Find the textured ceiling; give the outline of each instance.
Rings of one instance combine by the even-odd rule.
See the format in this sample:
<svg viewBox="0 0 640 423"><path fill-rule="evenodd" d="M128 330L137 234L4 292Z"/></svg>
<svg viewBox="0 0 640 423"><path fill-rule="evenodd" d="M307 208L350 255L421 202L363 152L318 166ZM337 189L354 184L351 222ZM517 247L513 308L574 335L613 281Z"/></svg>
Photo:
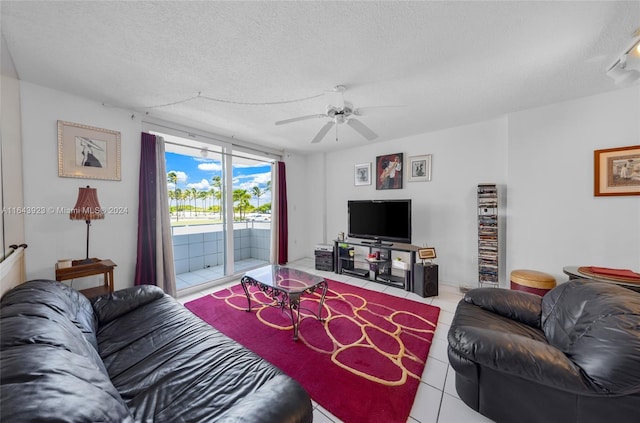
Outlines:
<svg viewBox="0 0 640 423"><path fill-rule="evenodd" d="M636 31L640 23L640 1L536 2L507 1L433 2L205 2L185 1L127 2L103 1L81 2L32 2L3 0L0 4L2 16L1 27L20 79L155 117L274 148L302 152L327 151L384 141L497 117L511 112L617 89L605 72L638 37ZM399 106L367 109L358 119L380 136L369 142L347 125L338 125L338 142L334 128L320 144L309 143L329 118L306 120L276 127L273 122L303 115L322 114L333 97L327 91L340 84L347 86L344 98L356 107Z"/></svg>

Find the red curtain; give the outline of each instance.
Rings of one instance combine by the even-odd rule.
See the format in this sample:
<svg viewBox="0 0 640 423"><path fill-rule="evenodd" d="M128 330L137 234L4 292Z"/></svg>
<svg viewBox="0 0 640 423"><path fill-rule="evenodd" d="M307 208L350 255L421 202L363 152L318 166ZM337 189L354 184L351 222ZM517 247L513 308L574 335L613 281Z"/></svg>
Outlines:
<svg viewBox="0 0 640 423"><path fill-rule="evenodd" d="M277 162L278 194L278 222L277 226L278 234L278 264L283 265L288 262L288 222L287 205L286 182L286 173L285 162Z"/></svg>

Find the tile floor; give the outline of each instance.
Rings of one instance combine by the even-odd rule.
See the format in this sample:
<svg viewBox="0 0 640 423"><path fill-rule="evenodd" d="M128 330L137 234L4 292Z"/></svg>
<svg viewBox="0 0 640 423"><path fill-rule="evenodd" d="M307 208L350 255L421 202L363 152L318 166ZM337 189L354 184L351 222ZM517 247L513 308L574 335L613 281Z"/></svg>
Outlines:
<svg viewBox="0 0 640 423"><path fill-rule="evenodd" d="M192 288L224 277L224 266L220 265L221 266L214 266L189 272L178 274L176 276L176 287L178 291L183 289ZM269 263L265 261L256 259L246 259L244 260L240 260L234 263L234 270L239 273L252 268L263 266Z"/></svg>
<svg viewBox="0 0 640 423"><path fill-rule="evenodd" d="M454 377L454 371L448 363L446 338L456 306L462 296L458 288L441 284L439 286L439 295L435 297L424 298L397 288L344 275L339 275L332 272L319 271L315 269L314 260L310 258L306 258L287 265L310 273L321 275L327 278L394 295L437 306L441 308L440 314L433 342L419 388L407 423L475 423L492 422L465 405L459 398L455 390ZM228 286L239 283L239 279L195 292L179 298L182 304ZM342 422L314 401L314 423L337 423Z"/></svg>

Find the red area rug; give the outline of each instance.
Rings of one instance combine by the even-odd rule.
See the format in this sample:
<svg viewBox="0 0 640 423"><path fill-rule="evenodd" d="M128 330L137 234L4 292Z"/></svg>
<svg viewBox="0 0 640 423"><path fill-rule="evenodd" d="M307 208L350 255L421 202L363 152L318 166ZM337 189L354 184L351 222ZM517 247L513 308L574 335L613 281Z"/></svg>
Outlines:
<svg viewBox="0 0 640 423"><path fill-rule="evenodd" d="M294 341L290 316L279 308L269 306L271 299L254 287L250 288L253 310L246 313L247 300L240 284L184 304L187 308L211 325L278 367L301 384L315 401L346 423L372 422L391 423L405 423L409 416L432 341L440 308L329 280L329 287L322 312L326 320L323 324L303 308L318 312L320 293L303 296L298 342Z"/></svg>

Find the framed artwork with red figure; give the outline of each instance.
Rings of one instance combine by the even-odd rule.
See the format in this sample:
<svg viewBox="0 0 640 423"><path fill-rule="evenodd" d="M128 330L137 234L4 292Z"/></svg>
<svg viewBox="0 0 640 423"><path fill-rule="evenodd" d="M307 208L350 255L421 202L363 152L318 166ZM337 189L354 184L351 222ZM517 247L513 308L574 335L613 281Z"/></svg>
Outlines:
<svg viewBox="0 0 640 423"><path fill-rule="evenodd" d="M396 153L382 156L377 156L376 161L376 190L395 189L403 189L403 153Z"/></svg>

